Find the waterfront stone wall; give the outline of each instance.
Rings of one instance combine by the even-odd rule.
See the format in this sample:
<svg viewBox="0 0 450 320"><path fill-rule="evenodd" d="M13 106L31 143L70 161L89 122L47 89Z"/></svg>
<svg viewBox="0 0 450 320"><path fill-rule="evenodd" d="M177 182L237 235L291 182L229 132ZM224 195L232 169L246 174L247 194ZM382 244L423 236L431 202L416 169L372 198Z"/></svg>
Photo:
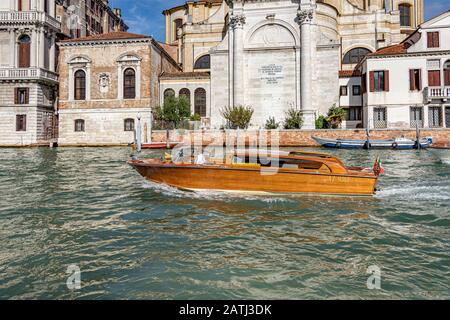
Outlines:
<svg viewBox="0 0 450 320"><path fill-rule="evenodd" d="M366 139L366 132L363 128L359 130L291 130L269 131L238 131L233 130L223 131L190 131L184 130L170 131L170 141L182 141L186 142L193 141L201 142L204 145L217 145L226 144L226 141L230 141L235 144L238 139L240 144L251 145L257 145L257 140L264 144L266 140L268 145L278 145L281 147L316 147L320 146L310 137L315 136L326 138ZM428 129L421 131L421 137L433 137L433 142L435 147L450 147L450 129ZM372 139L389 139L403 136L407 138L415 139L416 135L416 131L411 129L403 130L371 130L370 135ZM152 134L152 141L166 141L166 131L154 131Z"/></svg>

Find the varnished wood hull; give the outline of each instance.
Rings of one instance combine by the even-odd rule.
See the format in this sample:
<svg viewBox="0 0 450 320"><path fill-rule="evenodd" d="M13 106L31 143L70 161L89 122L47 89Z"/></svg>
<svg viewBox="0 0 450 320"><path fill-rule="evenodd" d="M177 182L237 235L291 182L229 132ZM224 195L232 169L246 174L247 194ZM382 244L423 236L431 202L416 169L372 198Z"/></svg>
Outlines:
<svg viewBox="0 0 450 320"><path fill-rule="evenodd" d="M190 166L162 165L143 163L134 160L128 163L133 167L144 177L151 181L182 189L193 190L205 190L238 191L260 193L308 193L342 195L374 195L376 188L377 177L371 176L360 176L307 173L302 173L281 169L277 171L269 168L257 169Z"/></svg>

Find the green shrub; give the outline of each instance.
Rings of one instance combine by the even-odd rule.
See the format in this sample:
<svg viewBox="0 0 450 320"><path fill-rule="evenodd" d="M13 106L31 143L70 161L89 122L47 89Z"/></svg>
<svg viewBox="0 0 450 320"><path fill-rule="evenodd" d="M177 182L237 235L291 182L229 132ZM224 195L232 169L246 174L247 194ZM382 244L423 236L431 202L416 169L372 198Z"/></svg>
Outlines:
<svg viewBox="0 0 450 320"><path fill-rule="evenodd" d="M284 129L301 129L303 125L304 122L303 117L301 110L298 109L294 107L291 107L291 108L287 110L285 114Z"/></svg>
<svg viewBox="0 0 450 320"><path fill-rule="evenodd" d="M316 128L317 129L324 129L328 128L328 122L326 117L322 115L318 117L315 122Z"/></svg>
<svg viewBox="0 0 450 320"><path fill-rule="evenodd" d="M201 121L201 117L200 114L196 113L192 115L191 114L190 121Z"/></svg>
<svg viewBox="0 0 450 320"><path fill-rule="evenodd" d="M254 111L252 107L239 105L240 106L226 107L221 110L222 117L227 121L227 128L232 129L246 129L249 127L251 119L253 115Z"/></svg>
<svg viewBox="0 0 450 320"><path fill-rule="evenodd" d="M274 117L270 117L266 122L265 127L266 130L275 130L279 128L280 127L280 123L276 121Z"/></svg>
<svg viewBox="0 0 450 320"><path fill-rule="evenodd" d="M342 123L345 119L346 115L346 113L345 109L338 107L337 107L335 103L328 111L328 115L326 119L328 123L329 123L331 128L335 129L339 128Z"/></svg>

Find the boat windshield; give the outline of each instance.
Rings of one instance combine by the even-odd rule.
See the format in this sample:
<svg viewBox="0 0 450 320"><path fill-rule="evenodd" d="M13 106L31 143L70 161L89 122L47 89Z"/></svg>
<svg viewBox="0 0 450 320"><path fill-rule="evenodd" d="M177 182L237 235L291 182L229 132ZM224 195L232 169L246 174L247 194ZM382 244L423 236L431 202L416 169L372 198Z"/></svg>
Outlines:
<svg viewBox="0 0 450 320"><path fill-rule="evenodd" d="M254 164L255 166L275 168L290 169L316 170L325 169L326 171L330 171L326 165L321 162L317 161L302 159L281 158L277 157L268 157L260 156L256 158L248 155L244 156L234 156L232 164Z"/></svg>

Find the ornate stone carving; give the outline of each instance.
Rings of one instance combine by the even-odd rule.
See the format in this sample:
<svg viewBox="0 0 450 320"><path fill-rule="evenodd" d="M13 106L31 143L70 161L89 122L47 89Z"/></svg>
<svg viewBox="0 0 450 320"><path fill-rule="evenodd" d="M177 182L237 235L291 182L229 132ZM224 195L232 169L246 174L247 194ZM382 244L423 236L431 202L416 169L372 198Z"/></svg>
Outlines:
<svg viewBox="0 0 450 320"><path fill-rule="evenodd" d="M106 73L101 73L99 76L99 88L101 93L106 93L109 91L110 81L110 75Z"/></svg>
<svg viewBox="0 0 450 320"><path fill-rule="evenodd" d="M230 24L233 29L238 28L242 28L246 21L246 17L243 15L235 15L230 18Z"/></svg>
<svg viewBox="0 0 450 320"><path fill-rule="evenodd" d="M314 10L312 9L307 9L303 10L299 10L297 14L298 22L299 24L308 23L312 22L314 15Z"/></svg>

